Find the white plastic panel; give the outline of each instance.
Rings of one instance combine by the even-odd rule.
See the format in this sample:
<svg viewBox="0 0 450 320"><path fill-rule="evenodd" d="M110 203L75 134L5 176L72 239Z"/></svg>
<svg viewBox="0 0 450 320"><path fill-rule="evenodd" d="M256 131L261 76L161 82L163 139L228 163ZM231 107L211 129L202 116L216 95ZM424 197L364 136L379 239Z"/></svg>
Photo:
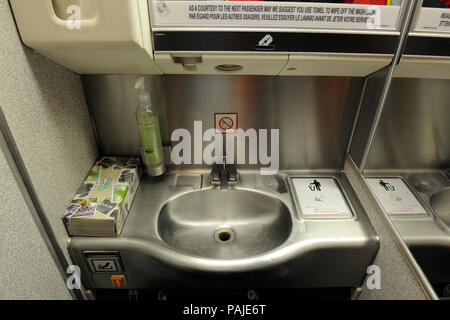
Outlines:
<svg viewBox="0 0 450 320"><path fill-rule="evenodd" d="M401 178L381 178L370 178L366 179L368 185L385 212L389 215L427 215L426 211L414 195L403 181Z"/></svg>
<svg viewBox="0 0 450 320"><path fill-rule="evenodd" d="M80 74L126 74L139 73L156 74L161 73L153 60L152 54L151 35L147 1L145 0L10 0L21 36L25 44L58 63Z"/></svg>
<svg viewBox="0 0 450 320"><path fill-rule="evenodd" d="M149 0L153 14L152 19L153 25L159 27L193 27L197 26L208 27L244 27L309 28L376 30L396 30L402 6L397 5L398 1L384 1L384 5L375 5L319 2L265 1L200 1L196 0L180 1Z"/></svg>
<svg viewBox="0 0 450 320"><path fill-rule="evenodd" d="M434 32L441 33L450 33L450 8L428 8L424 8L420 8L414 31Z"/></svg>
<svg viewBox="0 0 450 320"><path fill-rule="evenodd" d="M413 57L403 56L400 62L396 68L394 75L395 77L416 78L450 79L450 57Z"/></svg>
<svg viewBox="0 0 450 320"><path fill-rule="evenodd" d="M155 60L158 65L165 74L235 74L258 75L278 75L288 61L288 54L181 54L163 54L155 53ZM201 59L201 62L194 63L190 63L189 58L190 60ZM187 57L185 65L181 62L174 62L182 59ZM229 71L217 70L218 65L224 69Z"/></svg>
<svg viewBox="0 0 450 320"><path fill-rule="evenodd" d="M304 218L340 218L351 217L352 213L335 179L331 178L323 178L318 177L314 178L292 178L292 182L297 205L301 214Z"/></svg>
<svg viewBox="0 0 450 320"><path fill-rule="evenodd" d="M289 61L283 69L280 75L292 75L327 76L353 76L362 77L374 72L386 66L390 63L392 58L388 56L358 55L343 55L321 54L312 55L304 54L297 54L295 55L289 55Z"/></svg>

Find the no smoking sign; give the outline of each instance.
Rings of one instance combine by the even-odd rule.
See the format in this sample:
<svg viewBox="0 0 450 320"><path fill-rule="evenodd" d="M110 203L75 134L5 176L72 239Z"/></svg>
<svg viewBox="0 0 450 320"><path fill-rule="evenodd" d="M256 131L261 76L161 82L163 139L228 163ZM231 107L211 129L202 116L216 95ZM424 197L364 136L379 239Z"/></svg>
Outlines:
<svg viewBox="0 0 450 320"><path fill-rule="evenodd" d="M215 113L214 116L215 129L217 133L223 133L221 134L232 133L236 133L238 126L238 113Z"/></svg>

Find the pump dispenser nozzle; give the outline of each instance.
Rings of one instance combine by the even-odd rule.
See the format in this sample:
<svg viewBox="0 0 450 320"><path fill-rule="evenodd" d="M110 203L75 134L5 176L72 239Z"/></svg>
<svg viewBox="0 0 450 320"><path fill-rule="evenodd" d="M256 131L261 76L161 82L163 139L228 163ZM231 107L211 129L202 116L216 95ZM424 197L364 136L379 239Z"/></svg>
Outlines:
<svg viewBox="0 0 450 320"><path fill-rule="evenodd" d="M139 77L136 82L135 84L135 88L138 92L138 99L140 104L148 104L150 107L151 105L150 95L149 92L146 90L145 85L145 78L143 77Z"/></svg>
<svg viewBox="0 0 450 320"><path fill-rule="evenodd" d="M140 89L144 89L145 91L145 81L144 77L140 77L136 80L135 87L136 90Z"/></svg>

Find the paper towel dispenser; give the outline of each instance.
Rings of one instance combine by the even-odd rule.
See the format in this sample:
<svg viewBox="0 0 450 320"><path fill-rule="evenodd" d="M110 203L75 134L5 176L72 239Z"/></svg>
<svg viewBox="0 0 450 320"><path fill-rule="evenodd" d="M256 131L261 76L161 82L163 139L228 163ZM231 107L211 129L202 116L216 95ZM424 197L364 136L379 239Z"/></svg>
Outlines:
<svg viewBox="0 0 450 320"><path fill-rule="evenodd" d="M141 0L11 0L11 4L21 37L24 43L43 55L68 68L80 74L157 74L162 73L154 61L147 1Z"/></svg>

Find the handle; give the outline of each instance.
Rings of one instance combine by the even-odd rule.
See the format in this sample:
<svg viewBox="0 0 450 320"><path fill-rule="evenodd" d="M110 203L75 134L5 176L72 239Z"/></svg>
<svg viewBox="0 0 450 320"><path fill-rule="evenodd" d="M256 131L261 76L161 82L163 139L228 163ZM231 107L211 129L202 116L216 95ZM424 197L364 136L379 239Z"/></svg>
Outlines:
<svg viewBox="0 0 450 320"><path fill-rule="evenodd" d="M240 65L230 64L223 64L215 67L215 69L220 70L218 71L223 71L227 72L236 71L243 69L244 68Z"/></svg>

